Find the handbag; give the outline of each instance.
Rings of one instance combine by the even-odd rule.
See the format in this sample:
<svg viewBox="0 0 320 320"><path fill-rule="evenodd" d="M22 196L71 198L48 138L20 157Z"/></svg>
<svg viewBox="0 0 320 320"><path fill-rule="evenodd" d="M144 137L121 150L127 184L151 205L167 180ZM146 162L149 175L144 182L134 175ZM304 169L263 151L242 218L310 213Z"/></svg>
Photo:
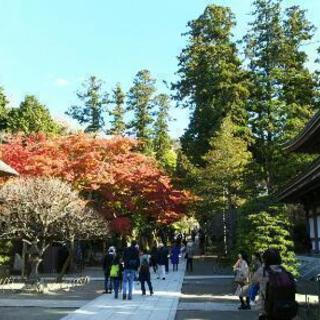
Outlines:
<svg viewBox="0 0 320 320"><path fill-rule="evenodd" d="M235 277L234 282L240 285L240 286L244 286L246 284L247 280L247 278L243 272L239 270L237 270Z"/></svg>

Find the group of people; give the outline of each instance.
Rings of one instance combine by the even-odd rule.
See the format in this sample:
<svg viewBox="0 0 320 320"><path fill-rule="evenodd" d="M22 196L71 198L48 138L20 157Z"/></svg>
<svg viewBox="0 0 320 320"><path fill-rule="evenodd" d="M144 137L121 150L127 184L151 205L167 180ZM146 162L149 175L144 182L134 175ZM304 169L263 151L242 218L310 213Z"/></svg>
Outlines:
<svg viewBox="0 0 320 320"><path fill-rule="evenodd" d="M188 242L186 248L182 246L181 241L176 241L170 249L164 244L155 245L149 252L143 249L140 249L136 241L132 241L131 245L124 250L123 255L118 254L114 246L110 246L103 260L103 267L105 278L105 293L112 293L114 290L114 298L118 298L121 285L122 285L123 299L131 300L135 280L140 281L141 287L142 295L146 295L146 283L152 296L154 292L151 280L150 267L159 279L165 280L169 270L169 262L171 259L172 269L173 272L178 271L180 259L184 253L187 260L187 270L192 271L193 267L193 262L194 250L192 241Z"/></svg>
<svg viewBox="0 0 320 320"><path fill-rule="evenodd" d="M240 300L239 310L246 310L251 309L251 305L258 304L261 310L259 317L260 320L268 319L275 320L281 319L290 320L296 316L297 312L297 304L295 300L295 281L293 275L285 269L282 265L281 257L278 250L274 249L267 249L262 255L257 252L253 256L250 264L248 256L244 251L240 253L237 261L234 266L235 276L235 281L237 285L236 294ZM258 302L255 301L259 294Z"/></svg>

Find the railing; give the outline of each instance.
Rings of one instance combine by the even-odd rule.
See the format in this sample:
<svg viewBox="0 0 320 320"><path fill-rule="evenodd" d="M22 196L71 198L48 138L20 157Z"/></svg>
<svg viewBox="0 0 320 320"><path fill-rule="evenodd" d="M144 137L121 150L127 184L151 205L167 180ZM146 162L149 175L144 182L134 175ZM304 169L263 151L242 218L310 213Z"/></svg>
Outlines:
<svg viewBox="0 0 320 320"><path fill-rule="evenodd" d="M319 320L320 318L320 273L316 278L316 279L309 280L305 280L304 282L305 292L301 293L305 296L305 300L304 303L300 303L299 314L299 318L297 319L306 320Z"/></svg>

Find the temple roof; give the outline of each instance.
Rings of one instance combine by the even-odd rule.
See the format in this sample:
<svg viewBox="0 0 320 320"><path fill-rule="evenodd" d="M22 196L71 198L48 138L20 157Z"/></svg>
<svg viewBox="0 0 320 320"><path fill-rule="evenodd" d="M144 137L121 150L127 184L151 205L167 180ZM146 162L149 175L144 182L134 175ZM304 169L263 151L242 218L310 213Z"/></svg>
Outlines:
<svg viewBox="0 0 320 320"><path fill-rule="evenodd" d="M294 178L282 191L277 194L277 198L281 201L292 203L300 202L306 196L317 190L320 190L320 156L316 161L311 164L309 168L299 175Z"/></svg>
<svg viewBox="0 0 320 320"><path fill-rule="evenodd" d="M20 174L17 171L2 161L0 159L0 177L9 176L17 176Z"/></svg>
<svg viewBox="0 0 320 320"><path fill-rule="evenodd" d="M292 152L313 153L320 153L320 112L317 112L311 119L299 135L294 139L284 144L283 149L284 150Z"/></svg>

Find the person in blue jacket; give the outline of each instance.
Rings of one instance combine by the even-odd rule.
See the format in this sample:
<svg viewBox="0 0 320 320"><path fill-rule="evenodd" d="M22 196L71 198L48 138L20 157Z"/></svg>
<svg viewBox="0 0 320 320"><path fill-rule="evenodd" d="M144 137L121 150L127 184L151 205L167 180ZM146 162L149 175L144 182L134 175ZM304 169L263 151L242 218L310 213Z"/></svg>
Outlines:
<svg viewBox="0 0 320 320"><path fill-rule="evenodd" d="M173 271L178 271L179 259L179 258L181 251L180 245L177 243L175 243L171 250L171 256L170 254L171 260L171 262L173 266Z"/></svg>

